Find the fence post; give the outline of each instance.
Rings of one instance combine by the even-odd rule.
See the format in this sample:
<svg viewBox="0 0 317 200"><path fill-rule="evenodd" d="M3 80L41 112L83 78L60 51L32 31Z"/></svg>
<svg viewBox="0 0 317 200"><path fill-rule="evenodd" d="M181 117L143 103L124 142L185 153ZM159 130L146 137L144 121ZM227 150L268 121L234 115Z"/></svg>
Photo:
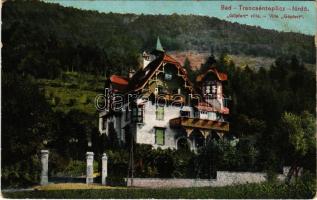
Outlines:
<svg viewBox="0 0 317 200"><path fill-rule="evenodd" d="M102 160L102 185L106 185L107 171L107 166L108 158L106 154L107 153L103 153Z"/></svg>
<svg viewBox="0 0 317 200"><path fill-rule="evenodd" d="M47 150L41 150L41 166L42 164L41 177L40 184L43 185L49 184L48 183L48 161L49 151Z"/></svg>
<svg viewBox="0 0 317 200"><path fill-rule="evenodd" d="M87 184L92 183L93 183L93 171L94 171L93 167L94 153L92 152L87 152L86 155L87 165L86 178L86 182Z"/></svg>

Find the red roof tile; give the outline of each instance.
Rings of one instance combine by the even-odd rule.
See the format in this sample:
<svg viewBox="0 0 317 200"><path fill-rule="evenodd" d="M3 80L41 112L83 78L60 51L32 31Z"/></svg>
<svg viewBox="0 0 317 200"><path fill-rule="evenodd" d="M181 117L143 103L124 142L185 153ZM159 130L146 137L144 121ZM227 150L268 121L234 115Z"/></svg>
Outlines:
<svg viewBox="0 0 317 200"><path fill-rule="evenodd" d="M208 69L205 73L198 76L197 76L196 80L197 82L201 82L207 74L211 72L215 74L217 76L218 80L223 81L227 80L227 74L220 72L215 68L217 67L212 67Z"/></svg>
<svg viewBox="0 0 317 200"><path fill-rule="evenodd" d="M121 85L128 85L128 79L124 77L116 75L112 75L110 78L110 81L113 83Z"/></svg>

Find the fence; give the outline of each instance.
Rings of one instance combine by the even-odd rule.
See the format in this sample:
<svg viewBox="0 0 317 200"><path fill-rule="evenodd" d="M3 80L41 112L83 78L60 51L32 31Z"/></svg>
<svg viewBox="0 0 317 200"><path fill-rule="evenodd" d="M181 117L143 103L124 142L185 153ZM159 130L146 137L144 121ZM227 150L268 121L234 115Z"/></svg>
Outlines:
<svg viewBox="0 0 317 200"><path fill-rule="evenodd" d="M255 183L260 183L268 180L267 173L251 172L237 172L221 171L217 171L216 179L192 179L170 178L126 178L125 181L127 186L141 187L156 188L160 188L167 187L165 188L180 187L212 187L234 185L238 184ZM42 168L41 177L41 185L48 184L49 180L48 175L48 166L49 150L41 150L41 157ZM94 182L93 171L94 152L86 152L86 161L87 165L86 172L86 183L88 184ZM102 157L102 161L101 184L106 186L106 182L108 169L107 167L108 161L107 155L104 153ZM279 174L277 178L280 180L284 180L289 170L289 167L283 167L283 174Z"/></svg>

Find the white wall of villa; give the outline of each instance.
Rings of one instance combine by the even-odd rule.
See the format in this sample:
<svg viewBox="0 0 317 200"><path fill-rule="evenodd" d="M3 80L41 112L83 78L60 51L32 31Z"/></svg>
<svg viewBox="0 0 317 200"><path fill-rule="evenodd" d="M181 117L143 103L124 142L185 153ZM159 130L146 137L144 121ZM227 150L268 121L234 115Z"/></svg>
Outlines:
<svg viewBox="0 0 317 200"><path fill-rule="evenodd" d="M181 107L173 106L164 106L164 119L160 120L156 119L156 105L151 103L152 102L147 102L144 106L144 119L143 123L139 123L137 126L136 143L151 144L154 148L161 147L162 149L171 148L176 148L176 140L175 136L178 130L171 129L169 123L170 119L180 117L180 110L186 111L190 111L190 117L193 117L193 111L192 107L186 106ZM159 145L155 144L155 128L164 128L165 130L164 145Z"/></svg>

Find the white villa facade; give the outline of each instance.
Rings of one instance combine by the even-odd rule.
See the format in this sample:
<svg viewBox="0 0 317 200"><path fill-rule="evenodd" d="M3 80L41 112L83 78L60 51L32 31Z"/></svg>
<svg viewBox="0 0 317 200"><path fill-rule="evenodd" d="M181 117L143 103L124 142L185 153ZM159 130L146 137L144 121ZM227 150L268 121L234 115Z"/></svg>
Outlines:
<svg viewBox="0 0 317 200"><path fill-rule="evenodd" d="M191 82L185 69L174 59L164 51L158 39L157 48L149 55L143 52L143 66L136 72L128 77L113 75L106 81L105 96L106 105L104 110L100 111L99 118L99 130L101 134L115 134L120 144L124 144L132 141L142 144L149 144L156 148L189 148L194 151L200 146L204 145L207 140L216 137L223 137L229 130L229 124L226 119L229 113L222 90L222 83L227 80L227 75L220 72L213 66L197 77L195 83Z"/></svg>

